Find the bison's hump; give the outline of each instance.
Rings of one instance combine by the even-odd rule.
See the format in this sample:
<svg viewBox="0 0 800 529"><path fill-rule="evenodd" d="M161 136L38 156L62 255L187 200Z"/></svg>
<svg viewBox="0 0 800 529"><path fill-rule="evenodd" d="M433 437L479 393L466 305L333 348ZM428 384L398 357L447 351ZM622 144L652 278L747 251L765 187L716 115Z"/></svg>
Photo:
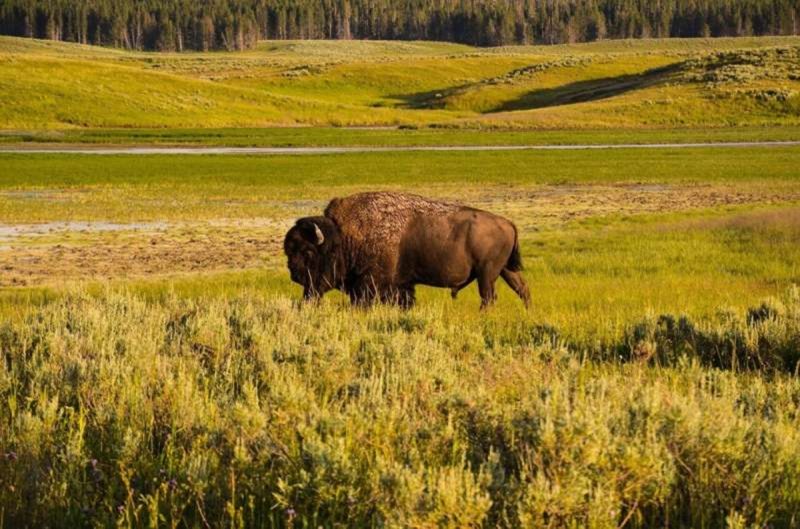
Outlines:
<svg viewBox="0 0 800 529"><path fill-rule="evenodd" d="M383 192L368 192L332 200L326 209L325 215L333 220L339 227L343 235L351 244L355 244L364 256L380 260L387 264L386 260L392 260L392 253L395 252L409 222L418 215L447 215L463 208L459 204L428 199L414 194Z"/></svg>

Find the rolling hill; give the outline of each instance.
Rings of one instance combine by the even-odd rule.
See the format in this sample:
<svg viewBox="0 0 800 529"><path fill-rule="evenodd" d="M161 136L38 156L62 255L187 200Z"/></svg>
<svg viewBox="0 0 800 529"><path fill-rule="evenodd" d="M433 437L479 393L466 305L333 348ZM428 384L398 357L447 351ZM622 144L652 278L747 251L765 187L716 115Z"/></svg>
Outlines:
<svg viewBox="0 0 800 529"><path fill-rule="evenodd" d="M0 111L0 129L26 130L89 127L150 127L173 128L248 127L304 125L327 126L420 126L506 128L610 128L793 125L800 123L800 37L723 39L611 41L575 45L480 48L437 42L330 41L264 41L255 50L238 53L146 53L0 36L0 91L5 95Z"/></svg>

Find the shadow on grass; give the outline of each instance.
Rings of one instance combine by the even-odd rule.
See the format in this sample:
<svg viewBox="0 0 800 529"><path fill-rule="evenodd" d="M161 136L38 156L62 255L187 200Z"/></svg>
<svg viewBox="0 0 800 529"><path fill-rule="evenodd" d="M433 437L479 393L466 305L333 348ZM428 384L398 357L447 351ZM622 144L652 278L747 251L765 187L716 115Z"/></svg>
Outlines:
<svg viewBox="0 0 800 529"><path fill-rule="evenodd" d="M557 87L531 91L516 99L508 101L493 109L489 112L497 112L534 109L601 100L624 94L628 92L663 84L684 67L684 63L676 63L637 74L617 76L571 83Z"/></svg>
<svg viewBox="0 0 800 529"><path fill-rule="evenodd" d="M407 94L390 94L385 98L396 101L396 107L410 109L441 109L445 107L449 96L465 91L481 84L479 83L468 83L460 85L427 91Z"/></svg>
<svg viewBox="0 0 800 529"><path fill-rule="evenodd" d="M632 91L658 85L666 82L676 73L685 69L685 64L681 62L650 70L637 74L625 75L575 82L553 88L534 90L512 100L507 101L485 112L490 113L519 110L527 110L600 100L617 96ZM482 85L482 83L469 83L436 90L406 94L394 94L387 97L397 102L399 107L412 109L437 109L444 108L450 96L468 91Z"/></svg>

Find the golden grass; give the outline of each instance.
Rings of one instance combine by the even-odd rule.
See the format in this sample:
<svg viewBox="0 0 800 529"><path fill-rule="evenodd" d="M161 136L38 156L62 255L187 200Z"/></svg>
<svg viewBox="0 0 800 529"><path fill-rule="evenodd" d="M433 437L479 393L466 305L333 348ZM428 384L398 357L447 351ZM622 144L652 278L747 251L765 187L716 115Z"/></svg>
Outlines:
<svg viewBox="0 0 800 529"><path fill-rule="evenodd" d="M88 524L140 527L163 524L247 527L323 526L450 527L582 526L601 527L650 527L668 522L680 526L731 527L733 523L792 528L800 509L800 436L796 408L798 378L776 372L769 377L746 371L759 365L714 370L713 347L753 335L756 344L743 360L769 359L800 334L800 300L796 291L751 311L757 321L741 310L714 326L684 321L678 331L645 323L631 330L631 344L618 343L623 359L596 357L553 336L547 328L493 314L468 314L443 301L405 312L386 307L354 312L328 300L318 307L300 307L282 295L265 299L252 290L227 299L186 300L169 294L155 301L127 292L105 291L96 296L79 290L19 321L0 326L0 399L0 479L3 522L12 526L30 524L63 527ZM691 352L665 338L709 339L709 349Z"/></svg>

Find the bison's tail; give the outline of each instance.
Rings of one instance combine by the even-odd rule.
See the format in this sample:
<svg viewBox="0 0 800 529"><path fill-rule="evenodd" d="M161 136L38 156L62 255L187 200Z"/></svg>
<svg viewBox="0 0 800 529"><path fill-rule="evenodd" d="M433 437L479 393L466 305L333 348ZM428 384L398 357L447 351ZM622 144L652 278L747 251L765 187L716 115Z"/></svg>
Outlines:
<svg viewBox="0 0 800 529"><path fill-rule="evenodd" d="M514 245L511 254L505 267L508 270L514 272L518 272L523 270L523 265L521 256L517 227L513 225L515 234L514 237Z"/></svg>

